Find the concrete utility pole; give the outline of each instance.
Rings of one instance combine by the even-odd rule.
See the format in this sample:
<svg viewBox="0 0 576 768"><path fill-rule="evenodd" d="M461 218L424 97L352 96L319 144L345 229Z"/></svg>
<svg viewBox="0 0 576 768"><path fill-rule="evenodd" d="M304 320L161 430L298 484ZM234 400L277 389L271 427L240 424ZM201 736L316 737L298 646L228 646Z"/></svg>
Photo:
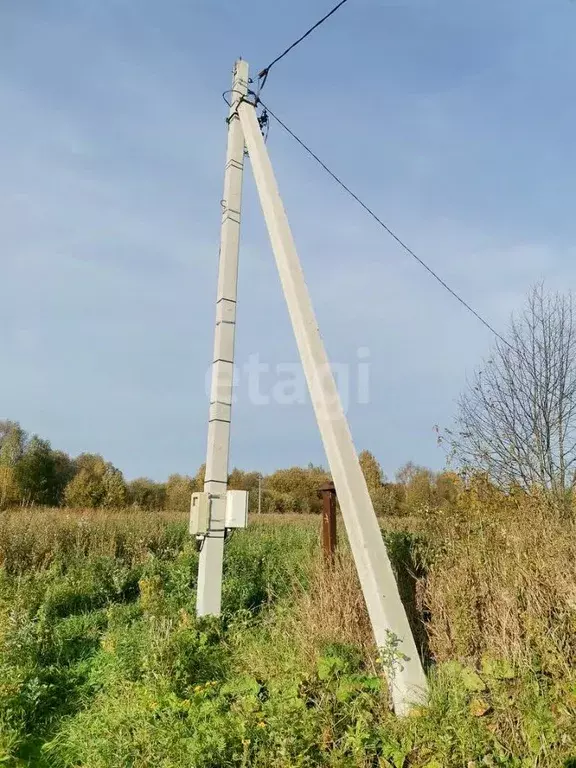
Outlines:
<svg viewBox="0 0 576 768"><path fill-rule="evenodd" d="M269 234L309 390L329 464L377 644L396 659L393 670L387 670L395 712L400 715L406 714L412 704L421 702L426 696L427 682L405 611L400 598L395 578L352 439L336 385L320 334L292 235L253 105L242 100L238 110L262 208Z"/></svg>
<svg viewBox="0 0 576 768"><path fill-rule="evenodd" d="M197 600L197 612L199 616L220 614L228 468L234 358L239 242L244 152L244 138L237 111L241 97L247 93L248 81L248 64L240 59L235 66L230 103L227 156L225 172L216 312L216 324L209 413L208 439L204 491L210 495L210 517L208 531L204 538L199 561Z"/></svg>

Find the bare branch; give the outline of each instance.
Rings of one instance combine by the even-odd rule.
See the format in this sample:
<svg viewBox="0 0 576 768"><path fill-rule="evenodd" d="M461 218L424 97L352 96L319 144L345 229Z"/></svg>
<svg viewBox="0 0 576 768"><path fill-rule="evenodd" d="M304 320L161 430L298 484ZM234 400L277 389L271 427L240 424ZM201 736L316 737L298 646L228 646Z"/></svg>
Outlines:
<svg viewBox="0 0 576 768"><path fill-rule="evenodd" d="M576 462L576 329L572 294L547 294L542 283L532 288L522 313L512 317L505 344L497 340L492 356L476 373L459 402L455 429L449 435L447 442L461 464L486 472L501 486L520 485L527 488L535 484L561 494L573 485Z"/></svg>

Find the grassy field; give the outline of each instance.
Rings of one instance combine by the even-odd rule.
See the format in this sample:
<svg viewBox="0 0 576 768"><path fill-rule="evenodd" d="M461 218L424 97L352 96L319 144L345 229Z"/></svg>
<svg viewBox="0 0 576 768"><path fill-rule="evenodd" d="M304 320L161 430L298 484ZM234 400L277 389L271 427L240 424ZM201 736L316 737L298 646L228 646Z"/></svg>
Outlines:
<svg viewBox="0 0 576 768"><path fill-rule="evenodd" d="M509 508L495 500L468 499L468 514L383 522L384 533L430 677L430 702L401 721L390 714L385 678L386 653L373 647L367 617L344 540L336 569L327 573L318 554L319 519L300 516L263 516L227 542L223 619L197 621L194 615L197 554L181 517L132 512L12 511L0 516L0 765L79 766L106 768L257 766L268 768L295 766L383 766L428 768L498 766L576 766L576 532L572 524L555 519L536 501Z"/></svg>

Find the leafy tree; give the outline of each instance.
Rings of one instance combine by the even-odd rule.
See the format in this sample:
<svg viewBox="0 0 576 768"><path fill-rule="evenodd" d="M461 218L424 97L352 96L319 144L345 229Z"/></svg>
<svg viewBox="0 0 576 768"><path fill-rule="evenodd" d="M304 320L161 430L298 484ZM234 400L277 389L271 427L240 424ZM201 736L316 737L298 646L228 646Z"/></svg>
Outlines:
<svg viewBox="0 0 576 768"><path fill-rule="evenodd" d="M234 468L228 478L228 488L235 490L243 490L248 492L249 496L249 510L252 514L258 511L258 495L261 494L262 509L265 509L267 489L266 490L265 482L260 473L255 471L247 472Z"/></svg>
<svg viewBox="0 0 576 768"><path fill-rule="evenodd" d="M369 490L377 489L381 487L383 482L383 474L381 466L373 454L367 450L363 450L358 456L360 465L366 481Z"/></svg>
<svg viewBox="0 0 576 768"><path fill-rule="evenodd" d="M85 469L92 472L104 474L106 463L102 455L89 453L82 453L73 460L77 472Z"/></svg>
<svg viewBox="0 0 576 768"><path fill-rule="evenodd" d="M375 511L377 515L387 515L395 513L396 500L395 495L390 489L389 485L384 482L385 478L381 466L373 454L367 450L363 450L359 455L359 462L362 469Z"/></svg>
<svg viewBox="0 0 576 768"><path fill-rule="evenodd" d="M317 509L313 508L314 500L310 499L307 504L303 504L301 499L299 499L292 494L285 492L281 492L274 489L266 489L266 493L262 496L262 512L281 514L309 512L320 512L319 504L316 502Z"/></svg>
<svg viewBox="0 0 576 768"><path fill-rule="evenodd" d="M65 489L64 496L65 506L81 508L95 508L100 506L102 502L104 494L101 479L96 476L87 469L81 469L68 484Z"/></svg>
<svg viewBox="0 0 576 768"><path fill-rule="evenodd" d="M409 462L399 470L396 476L397 482L403 486L403 496L401 504L401 511L407 514L414 514L431 507L435 506L435 477L433 472L427 468L417 465L412 462Z"/></svg>
<svg viewBox="0 0 576 768"><path fill-rule="evenodd" d="M18 502L29 504L57 505L63 501L65 487L73 477L76 471L75 465L67 454L52 450L49 442L35 435L30 439L17 422L9 421L0 421L0 466L7 469L1 473L0 488L0 505Z"/></svg>
<svg viewBox="0 0 576 768"><path fill-rule="evenodd" d="M73 459L67 454L61 451L53 451L53 456L55 471L55 502L58 506L64 502L64 493L66 487L74 477L77 471L76 465Z"/></svg>
<svg viewBox="0 0 576 768"><path fill-rule="evenodd" d="M203 491L206 477L206 465L204 462L199 468L196 474L192 479L193 486L193 490L199 492Z"/></svg>
<svg viewBox="0 0 576 768"><path fill-rule="evenodd" d="M0 466L6 466L15 467L18 462L21 458L24 452L27 440L27 435L17 422L5 420L0 422Z"/></svg>
<svg viewBox="0 0 576 768"><path fill-rule="evenodd" d="M15 474L22 501L27 504L55 505L58 500L56 465L54 455L49 442L34 435L27 444L24 451L15 466Z"/></svg>
<svg viewBox="0 0 576 768"><path fill-rule="evenodd" d="M15 473L14 467L0 464L0 510L16 504L21 501L20 493Z"/></svg>
<svg viewBox="0 0 576 768"><path fill-rule="evenodd" d="M140 509L153 510L160 510L166 505L166 485L161 483L157 483L148 478L138 478L128 483L128 495L129 501Z"/></svg>
<svg viewBox="0 0 576 768"><path fill-rule="evenodd" d="M196 489L196 484L193 478L184 475L176 474L172 474L168 479L166 486L166 508L169 509L184 512L190 510L191 496L192 492Z"/></svg>
<svg viewBox="0 0 576 768"><path fill-rule="evenodd" d="M262 483L266 490L263 499L263 510L270 512L286 512L317 513L321 512L321 501L318 496L318 489L331 478L324 468L309 464L307 468L296 467L278 470L265 478Z"/></svg>
<svg viewBox="0 0 576 768"><path fill-rule="evenodd" d="M128 491L127 486L121 471L115 468L112 464L108 463L105 470L102 480L104 491L102 506L109 508L120 508L126 506L128 499Z"/></svg>
<svg viewBox="0 0 576 768"><path fill-rule="evenodd" d="M81 454L74 462L78 471L66 487L64 494L65 501L68 506L93 508L102 507L120 507L125 505L128 497L126 484L121 472L111 464L106 462L101 456L93 454Z"/></svg>
<svg viewBox="0 0 576 768"><path fill-rule="evenodd" d="M244 490L250 492L257 491L259 482L260 473L256 472L247 472L234 467L228 478L228 488L236 490Z"/></svg>

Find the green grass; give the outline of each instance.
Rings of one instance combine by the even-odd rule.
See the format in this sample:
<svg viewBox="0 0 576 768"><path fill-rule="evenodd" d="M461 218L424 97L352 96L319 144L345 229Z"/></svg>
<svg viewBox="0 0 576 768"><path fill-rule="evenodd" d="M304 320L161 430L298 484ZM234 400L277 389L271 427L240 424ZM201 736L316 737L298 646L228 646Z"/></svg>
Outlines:
<svg viewBox="0 0 576 768"><path fill-rule="evenodd" d="M186 521L131 514L81 516L39 512L7 515L0 522L0 765L108 768L257 766L263 768L302 766L424 768L570 766L576 758L576 677L568 664L551 667L536 657L513 655L500 648L497 659L484 649L478 659L438 657L430 672L430 706L415 709L411 717L399 720L389 713L387 688L368 634L362 608L352 601L356 584L347 560L330 575L318 565L318 519L300 518L252 523L248 531L235 533L227 544L222 619L197 620L194 613L197 552L186 533ZM434 583L436 562L446 569L448 545L426 547L424 539L402 531L386 535L396 567L416 567L425 550L430 583ZM446 614L437 625L458 635L457 614L436 595L436 603ZM563 633L576 632L576 626L563 617ZM434 647L433 616L428 630Z"/></svg>

